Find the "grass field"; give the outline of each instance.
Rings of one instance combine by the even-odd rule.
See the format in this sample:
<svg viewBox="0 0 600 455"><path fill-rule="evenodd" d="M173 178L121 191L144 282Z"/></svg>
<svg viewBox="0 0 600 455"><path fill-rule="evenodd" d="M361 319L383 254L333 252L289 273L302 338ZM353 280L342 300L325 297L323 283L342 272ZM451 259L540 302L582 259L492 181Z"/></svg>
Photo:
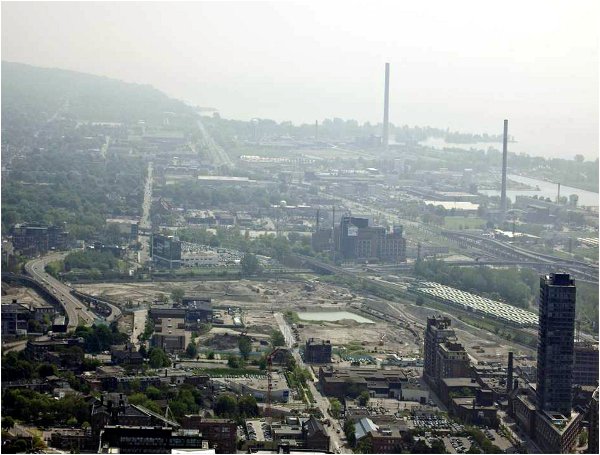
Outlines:
<svg viewBox="0 0 600 455"><path fill-rule="evenodd" d="M444 226L448 229L454 230L465 229L472 229L481 228L485 226L486 222L482 218L474 217L452 216L446 216L444 219Z"/></svg>

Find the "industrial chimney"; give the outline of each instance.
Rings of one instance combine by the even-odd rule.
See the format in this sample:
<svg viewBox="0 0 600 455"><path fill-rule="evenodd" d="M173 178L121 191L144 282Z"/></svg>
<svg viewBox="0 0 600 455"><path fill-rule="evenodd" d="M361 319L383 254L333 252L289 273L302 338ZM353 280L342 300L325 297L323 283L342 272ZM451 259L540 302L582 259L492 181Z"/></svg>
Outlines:
<svg viewBox="0 0 600 455"><path fill-rule="evenodd" d="M317 209L316 216L316 232L320 231L319 230L320 214L320 209Z"/></svg>
<svg viewBox="0 0 600 455"><path fill-rule="evenodd" d="M507 179L507 152L508 130L508 121L506 118L504 121L503 146L502 176L501 199L501 210L502 214L505 214L507 209L506 193Z"/></svg>
<svg viewBox="0 0 600 455"><path fill-rule="evenodd" d="M513 352L508 352L508 357L507 378L507 393L510 393L512 389L513 385Z"/></svg>
<svg viewBox="0 0 600 455"><path fill-rule="evenodd" d="M389 80L390 64L386 62L385 67L385 84L384 107L384 115L383 124L382 141L383 146L386 150L388 148L389 134Z"/></svg>

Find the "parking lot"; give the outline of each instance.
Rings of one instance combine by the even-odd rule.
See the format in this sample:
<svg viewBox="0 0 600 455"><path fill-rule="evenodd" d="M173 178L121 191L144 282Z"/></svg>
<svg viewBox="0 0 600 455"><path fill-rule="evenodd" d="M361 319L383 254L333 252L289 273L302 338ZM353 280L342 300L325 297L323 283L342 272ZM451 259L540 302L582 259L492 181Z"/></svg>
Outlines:
<svg viewBox="0 0 600 455"><path fill-rule="evenodd" d="M470 449L473 442L472 437L444 437L443 439L447 452L452 453L466 453Z"/></svg>
<svg viewBox="0 0 600 455"><path fill-rule="evenodd" d="M448 420L442 416L432 415L418 416L420 415L416 415L407 417L407 422L413 425L414 428L432 432L439 431L446 431L452 433L458 433L464 431L464 426Z"/></svg>
<svg viewBox="0 0 600 455"><path fill-rule="evenodd" d="M270 430L264 419L258 419L254 420L250 420L246 421L245 439L252 441L271 441L272 439L271 431Z"/></svg>

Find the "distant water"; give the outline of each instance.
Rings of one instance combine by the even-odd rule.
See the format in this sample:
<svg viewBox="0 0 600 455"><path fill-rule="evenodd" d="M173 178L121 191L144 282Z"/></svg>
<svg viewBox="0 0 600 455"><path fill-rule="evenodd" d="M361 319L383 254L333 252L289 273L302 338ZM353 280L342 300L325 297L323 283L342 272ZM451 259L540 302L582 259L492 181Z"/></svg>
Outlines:
<svg viewBox="0 0 600 455"><path fill-rule="evenodd" d="M538 195L538 197L550 198L553 202L556 200L558 188L557 184L551 182L517 175L509 174L508 179L523 183L533 187L539 187L539 191L535 190L531 191L527 190L507 190L507 197L514 202L516 195L522 195L531 196ZM561 185L560 195L568 197L572 194L578 195L578 205L583 206L599 206L599 193L592 192L567 186ZM500 190L481 190L478 192L490 196L500 196Z"/></svg>
<svg viewBox="0 0 600 455"><path fill-rule="evenodd" d="M502 142L476 143L452 143L446 142L444 138L430 137L425 140L419 142L419 144L428 147L441 150L445 148L456 148L468 150L472 149L483 150L487 151L491 147L498 150L502 150ZM514 148L516 145L518 149L518 143L510 143L509 150L512 152L519 153Z"/></svg>
<svg viewBox="0 0 600 455"><path fill-rule="evenodd" d="M503 144L501 140L496 142L457 143L447 142L444 138L430 137L425 140L419 142L420 145L440 150L447 148L456 148L466 150L474 149L487 151L490 148L502 151ZM532 148L522 141L508 143L508 152L517 154L524 153L533 156L539 155L539 153L535 153Z"/></svg>
<svg viewBox="0 0 600 455"><path fill-rule="evenodd" d="M324 321L333 322L345 319L349 319L361 323L366 323L373 324L374 322L368 319L353 313L345 311L334 311L330 312L299 312L298 315L301 320L312 321Z"/></svg>
<svg viewBox="0 0 600 455"><path fill-rule="evenodd" d="M539 187L539 191L515 190L507 190L507 197L514 202L516 195L522 195L531 196L538 195L538 197L550 198L553 202L556 200L557 192L557 184L537 179L515 175L508 175L509 179L535 187ZM502 142L476 143L447 143L444 138L438 138L430 137L418 144L440 150L444 148L458 148L466 150L472 149L483 150L487 151L490 147L500 151L502 150ZM577 194L579 198L578 205L591 206L599 206L599 194L597 193L571 187L561 185L561 196L568 196L572 194ZM507 145L510 152L515 153L527 152L520 142L512 142ZM481 190L480 193L490 196L500 196L500 190Z"/></svg>

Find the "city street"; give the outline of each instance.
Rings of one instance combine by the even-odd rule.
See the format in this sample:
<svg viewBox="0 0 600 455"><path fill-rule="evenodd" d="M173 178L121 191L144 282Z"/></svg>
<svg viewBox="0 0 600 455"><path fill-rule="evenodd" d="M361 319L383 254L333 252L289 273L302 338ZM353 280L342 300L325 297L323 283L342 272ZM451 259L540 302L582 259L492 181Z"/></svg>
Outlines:
<svg viewBox="0 0 600 455"><path fill-rule="evenodd" d="M139 230L142 231L152 232L151 216L150 213L152 202L153 171L153 162L148 162L147 175L144 192L144 199L142 207L142 211L143 211L139 226ZM139 253L139 265L143 266L146 262L150 260L151 236L150 234L142 237L141 241L142 243L142 249Z"/></svg>
<svg viewBox="0 0 600 455"><path fill-rule="evenodd" d="M322 395L315 385L318 379L313 376L313 380L306 382L314 398L313 404L319 408L325 419L329 419L331 426L323 426L329 434L333 452L340 453L340 450L343 446L345 453L352 453L350 448L344 446L342 438L344 436L343 429L337 420L332 418L329 414L328 410L330 405L328 399ZM284 336L287 346L291 351L297 364L303 368L307 368L312 374L312 370L305 364L300 355L298 348L293 348L294 338L291 329L281 313L275 313L274 316L280 330Z"/></svg>
<svg viewBox="0 0 600 455"><path fill-rule="evenodd" d="M138 351L141 344L139 340L139 336L144 333L146 323L147 315L148 311L145 309L141 309L133 312L133 327L131 337L130 339Z"/></svg>

